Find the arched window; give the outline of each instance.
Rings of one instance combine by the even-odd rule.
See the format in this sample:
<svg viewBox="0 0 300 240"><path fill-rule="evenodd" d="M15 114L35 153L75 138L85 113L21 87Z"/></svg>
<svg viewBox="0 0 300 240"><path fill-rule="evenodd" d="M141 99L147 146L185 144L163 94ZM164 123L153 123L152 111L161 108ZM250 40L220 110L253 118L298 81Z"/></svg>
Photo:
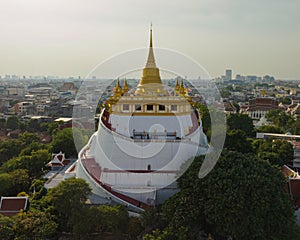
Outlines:
<svg viewBox="0 0 300 240"><path fill-rule="evenodd" d="M149 172L151 170L151 166L152 165L148 164L147 169Z"/></svg>

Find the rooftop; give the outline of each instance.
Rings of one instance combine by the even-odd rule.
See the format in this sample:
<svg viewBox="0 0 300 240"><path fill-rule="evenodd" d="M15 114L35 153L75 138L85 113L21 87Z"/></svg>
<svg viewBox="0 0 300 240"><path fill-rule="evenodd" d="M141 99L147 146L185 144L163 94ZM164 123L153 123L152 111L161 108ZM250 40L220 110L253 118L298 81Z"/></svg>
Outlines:
<svg viewBox="0 0 300 240"><path fill-rule="evenodd" d="M0 214L1 214L5 216L9 216L9 217L17 214L22 210L26 210L28 207L29 200L28 197L1 197L0 208Z"/></svg>

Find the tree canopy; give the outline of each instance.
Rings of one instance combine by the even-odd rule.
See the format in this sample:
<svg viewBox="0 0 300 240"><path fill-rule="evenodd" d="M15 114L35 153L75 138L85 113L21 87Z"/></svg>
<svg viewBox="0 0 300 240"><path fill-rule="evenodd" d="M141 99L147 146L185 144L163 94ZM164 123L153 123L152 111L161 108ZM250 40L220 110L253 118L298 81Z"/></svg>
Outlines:
<svg viewBox="0 0 300 240"><path fill-rule="evenodd" d="M2 240L9 240L13 239L14 233L14 223L13 219L12 219L1 214L0 215L0 236Z"/></svg>
<svg viewBox="0 0 300 240"><path fill-rule="evenodd" d="M294 158L294 153L293 146L290 142L283 140L267 140L265 141L261 140L259 141L255 141L256 146L257 150L257 157L263 160L267 160L273 165L281 166L286 165L291 165Z"/></svg>
<svg viewBox="0 0 300 240"><path fill-rule="evenodd" d="M15 116L11 116L7 118L6 124L6 128L8 129L15 130L19 128L19 119Z"/></svg>
<svg viewBox="0 0 300 240"><path fill-rule="evenodd" d="M46 149L39 149L41 150L33 151L29 154L31 155L23 155L23 154L9 160L2 165L1 170L6 172L10 172L19 169L23 169L27 170L30 176L30 177L34 178L38 177L43 173L43 169L44 169L47 162L49 162L51 157L49 151Z"/></svg>
<svg viewBox="0 0 300 240"><path fill-rule="evenodd" d="M281 129L283 130L281 131L289 131L289 127L294 124L294 120L295 121L293 118L290 114L286 114L284 110L279 109L275 109L268 112L266 115L267 120L273 123L273 124Z"/></svg>
<svg viewBox="0 0 300 240"><path fill-rule="evenodd" d="M242 154L238 152L228 151L224 151L216 166L209 175L202 179L198 179L197 174L202 162L201 158L196 159L185 174L179 180L180 192L165 202L162 207L161 216L166 220L167 226L159 236L151 239L170 239L162 236L167 232L169 234L180 234L179 229L186 229L186 235L180 239L194 239L201 234L201 229L214 234L217 238L230 236L234 239L243 239L247 240L258 239L298 239L300 235L295 236L295 223L292 206L285 188L285 181L280 171L274 167L267 161L257 159L254 154Z"/></svg>
<svg viewBox="0 0 300 240"><path fill-rule="evenodd" d="M232 114L228 115L227 120L228 131L229 130L240 130L244 131L247 137L252 137L253 135L254 126L253 125L252 120L249 116L245 114L241 114L237 113L238 114Z"/></svg>
<svg viewBox="0 0 300 240"><path fill-rule="evenodd" d="M92 192L88 184L82 179L70 178L70 179L60 182L56 187L51 189L45 197L47 202L54 207L56 213L60 223L64 225L69 223L69 229L75 221L74 220L80 216L80 211L83 207L88 195Z"/></svg>
<svg viewBox="0 0 300 240"><path fill-rule="evenodd" d="M71 128L65 128L65 129L58 131L54 134L52 144L51 142L52 147L52 151L56 153L61 152L59 151L64 151L64 152L68 158L69 157L73 155L77 152L76 149L76 147L73 138L73 133Z"/></svg>
<svg viewBox="0 0 300 240"><path fill-rule="evenodd" d="M33 211L25 212L20 212L17 216L16 220L15 221L15 233L16 239L20 239L27 240L35 239L40 240L47 239L54 236L56 234L57 228L58 227L53 218L49 213L46 213L41 211L31 210Z"/></svg>
<svg viewBox="0 0 300 240"><path fill-rule="evenodd" d="M237 151L244 153L254 152L253 151L252 146L250 140L247 139L245 132L239 129L235 130L231 130L227 131L224 147L225 147L230 150Z"/></svg>
<svg viewBox="0 0 300 240"><path fill-rule="evenodd" d="M283 134L281 133L283 133L282 129L276 126L272 125L266 125L259 127L257 130L257 132L273 133Z"/></svg>

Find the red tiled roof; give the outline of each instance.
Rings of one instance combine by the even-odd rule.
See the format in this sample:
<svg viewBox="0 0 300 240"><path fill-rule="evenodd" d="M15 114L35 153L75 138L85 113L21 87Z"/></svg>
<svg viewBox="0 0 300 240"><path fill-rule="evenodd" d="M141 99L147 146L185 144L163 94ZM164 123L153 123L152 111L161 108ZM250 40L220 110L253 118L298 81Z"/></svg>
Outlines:
<svg viewBox="0 0 300 240"><path fill-rule="evenodd" d="M20 212L20 210L26 210L28 206L28 197L1 197L0 208L0 214L2 214L6 216L12 216Z"/></svg>
<svg viewBox="0 0 300 240"><path fill-rule="evenodd" d="M298 174L294 171L285 165L284 165L282 169L282 172L284 176L285 176L287 180L286 187L293 200L293 203L295 207L299 207L300 205L300 178Z"/></svg>
<svg viewBox="0 0 300 240"><path fill-rule="evenodd" d="M278 109L278 104L279 104L278 100L277 100L273 98L256 98L254 99L250 99L249 102L249 110L251 111L260 110L264 111L274 109Z"/></svg>
<svg viewBox="0 0 300 240"><path fill-rule="evenodd" d="M57 157L61 162L63 158L63 155L61 154L57 154Z"/></svg>

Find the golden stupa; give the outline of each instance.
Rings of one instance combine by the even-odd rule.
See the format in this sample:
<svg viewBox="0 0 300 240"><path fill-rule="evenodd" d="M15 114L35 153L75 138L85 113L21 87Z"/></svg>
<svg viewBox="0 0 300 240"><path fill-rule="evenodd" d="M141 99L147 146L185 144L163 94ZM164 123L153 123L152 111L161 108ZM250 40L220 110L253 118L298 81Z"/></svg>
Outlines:
<svg viewBox="0 0 300 240"><path fill-rule="evenodd" d="M153 49L152 32L152 26L151 24L150 33L150 42L148 56L147 60L146 65L142 71L142 76L135 92L135 94L140 95L146 95L167 94L167 93L164 89L160 76L159 69L156 65L155 60Z"/></svg>

